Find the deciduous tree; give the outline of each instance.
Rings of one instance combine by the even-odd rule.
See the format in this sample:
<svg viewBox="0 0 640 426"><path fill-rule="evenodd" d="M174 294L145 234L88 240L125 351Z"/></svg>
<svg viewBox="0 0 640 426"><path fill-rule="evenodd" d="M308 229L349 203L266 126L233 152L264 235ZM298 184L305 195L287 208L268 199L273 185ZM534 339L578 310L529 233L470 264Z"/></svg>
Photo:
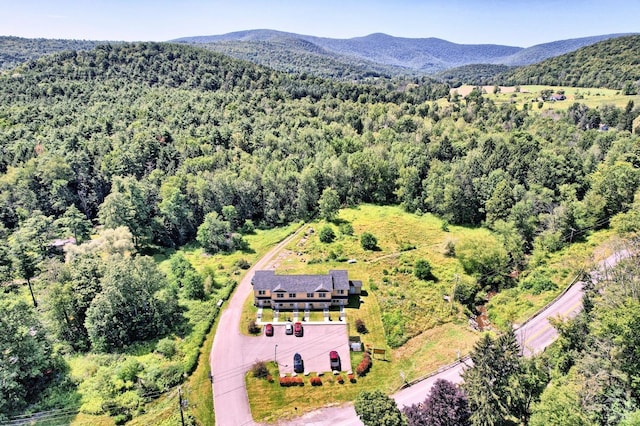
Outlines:
<svg viewBox="0 0 640 426"><path fill-rule="evenodd" d="M406 421L397 406L394 400L382 393L381 391L376 390L374 391L362 391L356 398L354 403L356 412L363 423L367 426L402 426L406 425Z"/></svg>

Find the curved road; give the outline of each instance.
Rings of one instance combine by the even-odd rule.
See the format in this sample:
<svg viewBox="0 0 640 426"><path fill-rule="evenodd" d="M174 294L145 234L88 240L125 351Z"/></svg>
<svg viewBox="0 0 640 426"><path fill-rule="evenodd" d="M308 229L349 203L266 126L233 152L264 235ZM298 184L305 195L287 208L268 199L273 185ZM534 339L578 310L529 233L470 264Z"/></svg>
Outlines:
<svg viewBox="0 0 640 426"><path fill-rule="evenodd" d="M244 336L239 332L238 327L243 304L251 290L250 280L254 269L264 269L276 253L293 238L294 234L276 246L247 273L222 316L218 328L222 333L217 332L215 338L210 360L214 377L214 403L217 425L255 425L250 412L244 380L244 374L256 359L251 357L250 345L243 345ZM582 282L578 281L543 311L529 320L515 331L523 350L524 355L528 356L542 351L556 339L558 333L549 322L549 318L559 317L566 318L574 317L582 307ZM279 422L278 425L295 426L311 425L354 426L362 425L352 404L345 404L340 406L323 408L286 422ZM437 379L445 379L455 383L461 382L461 374L466 366L463 361L456 363L425 379L392 395L400 408L417 403L422 402ZM599 264L599 270L592 273L593 278L622 259L631 255L626 250L609 256Z"/></svg>
<svg viewBox="0 0 640 426"><path fill-rule="evenodd" d="M302 227L278 244L249 269L233 294L222 314L219 321L209 359L213 380L213 395L216 424L223 426L240 425L253 425L245 384L245 372L249 370L256 359L256 348L246 340L251 337L243 336L239 329L239 325L244 302L251 293L251 279L255 270L264 269L269 269L269 264L273 259L303 228Z"/></svg>

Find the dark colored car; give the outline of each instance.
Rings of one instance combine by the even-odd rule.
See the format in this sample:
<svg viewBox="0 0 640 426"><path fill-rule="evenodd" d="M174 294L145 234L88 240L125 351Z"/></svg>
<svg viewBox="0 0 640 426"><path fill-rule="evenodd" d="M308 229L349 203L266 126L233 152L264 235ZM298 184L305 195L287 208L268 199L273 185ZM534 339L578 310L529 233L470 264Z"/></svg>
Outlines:
<svg viewBox="0 0 640 426"><path fill-rule="evenodd" d="M294 354L293 366L294 372L299 373L303 373L304 371L304 364L301 356L298 352Z"/></svg>
<svg viewBox="0 0 640 426"><path fill-rule="evenodd" d="M296 322L294 325L294 332L295 336L300 337L303 335L303 328L301 322Z"/></svg>
<svg viewBox="0 0 640 426"><path fill-rule="evenodd" d="M273 336L274 332L274 329L272 324L266 324L265 329L265 335L268 336Z"/></svg>
<svg viewBox="0 0 640 426"><path fill-rule="evenodd" d="M339 355L337 351L330 351L330 366L332 371L340 371L341 369L341 363Z"/></svg>

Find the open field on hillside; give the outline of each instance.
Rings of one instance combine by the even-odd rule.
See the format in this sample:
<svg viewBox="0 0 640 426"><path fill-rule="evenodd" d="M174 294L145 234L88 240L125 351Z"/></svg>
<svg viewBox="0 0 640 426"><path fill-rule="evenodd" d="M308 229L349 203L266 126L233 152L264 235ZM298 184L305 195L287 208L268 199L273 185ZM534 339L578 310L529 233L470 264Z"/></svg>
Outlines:
<svg viewBox="0 0 640 426"><path fill-rule="evenodd" d="M640 95L628 96L622 95L619 90L600 88L585 88L554 86L526 85L520 87L520 91L516 92L516 86L500 86L500 93L494 94L494 86L482 86L486 96L498 104L505 103L514 103L520 108L526 103L531 104L530 107L533 111L553 109L556 110L565 110L575 102L579 102L584 104L591 108L600 107L604 105L614 105L619 108L624 108L629 101L633 101L637 106L640 101ZM542 90L551 90L554 94L563 91L567 100L552 102L544 102L542 108L538 108L538 99ZM468 85L464 85L451 90L451 93L456 92L463 97L469 94L475 86Z"/></svg>
<svg viewBox="0 0 640 426"><path fill-rule="evenodd" d="M348 269L350 279L361 279L366 293L359 307L346 309L351 335L357 335L353 322L362 318L370 332L360 336L366 346L387 349L387 360L375 359L372 370L355 384L349 383L339 384L328 377L322 387L313 387L307 382L303 387L281 388L277 381L278 373L273 370L274 383L246 376L253 417L258 421L272 421L279 418L290 418L324 405L353 400L361 390L379 389L390 394L402 384L401 373L409 380L419 378L469 352L481 334L468 327L466 314L462 305L446 302L443 296L451 294L456 274L461 279L474 279L465 275L457 259L444 256L446 241L490 235L488 230L449 226L449 233L442 230L442 221L431 215L418 216L405 213L398 207L363 205L357 208L341 210L339 223L350 222L354 229L354 236L340 234L338 226L332 224L338 236L333 243L325 244L319 241L317 233L327 223L317 222L306 226L315 230L312 234L308 230L290 244L287 257L281 257L277 273L325 273L331 269ZM489 317L500 326L523 321L544 306L570 284L576 273L592 264L594 251L606 246L613 236L609 230L590 235L587 240L538 261L538 273L547 274L556 285L555 289L535 294L517 286L493 297L488 305ZM425 282L413 277L413 263L420 257L429 261L438 280ZM378 238L379 251L364 251L359 245L359 235L366 230ZM256 313L249 299L245 305L247 319ZM352 366L358 365L360 354L352 357ZM401 342L395 350L388 342ZM347 264L345 259L355 259L357 263ZM392 340L401 336L399 341Z"/></svg>

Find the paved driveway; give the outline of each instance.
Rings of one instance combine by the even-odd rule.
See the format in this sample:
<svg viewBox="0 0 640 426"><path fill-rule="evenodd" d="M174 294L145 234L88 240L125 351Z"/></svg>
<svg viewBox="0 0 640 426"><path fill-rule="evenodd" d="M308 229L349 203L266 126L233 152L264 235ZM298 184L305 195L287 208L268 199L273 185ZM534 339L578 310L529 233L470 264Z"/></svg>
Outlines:
<svg viewBox="0 0 640 426"><path fill-rule="evenodd" d="M279 365L281 373L293 373L293 357L296 352L301 355L304 363L305 372L330 372L329 351L336 350L340 355L342 371L350 371L351 367L348 342L348 332L346 323L325 324L321 323L303 323L303 336L285 335L284 323L274 324L274 335L270 337L264 336L248 338L245 343L251 346L251 352L256 354L257 358L263 360L273 360L275 356Z"/></svg>

